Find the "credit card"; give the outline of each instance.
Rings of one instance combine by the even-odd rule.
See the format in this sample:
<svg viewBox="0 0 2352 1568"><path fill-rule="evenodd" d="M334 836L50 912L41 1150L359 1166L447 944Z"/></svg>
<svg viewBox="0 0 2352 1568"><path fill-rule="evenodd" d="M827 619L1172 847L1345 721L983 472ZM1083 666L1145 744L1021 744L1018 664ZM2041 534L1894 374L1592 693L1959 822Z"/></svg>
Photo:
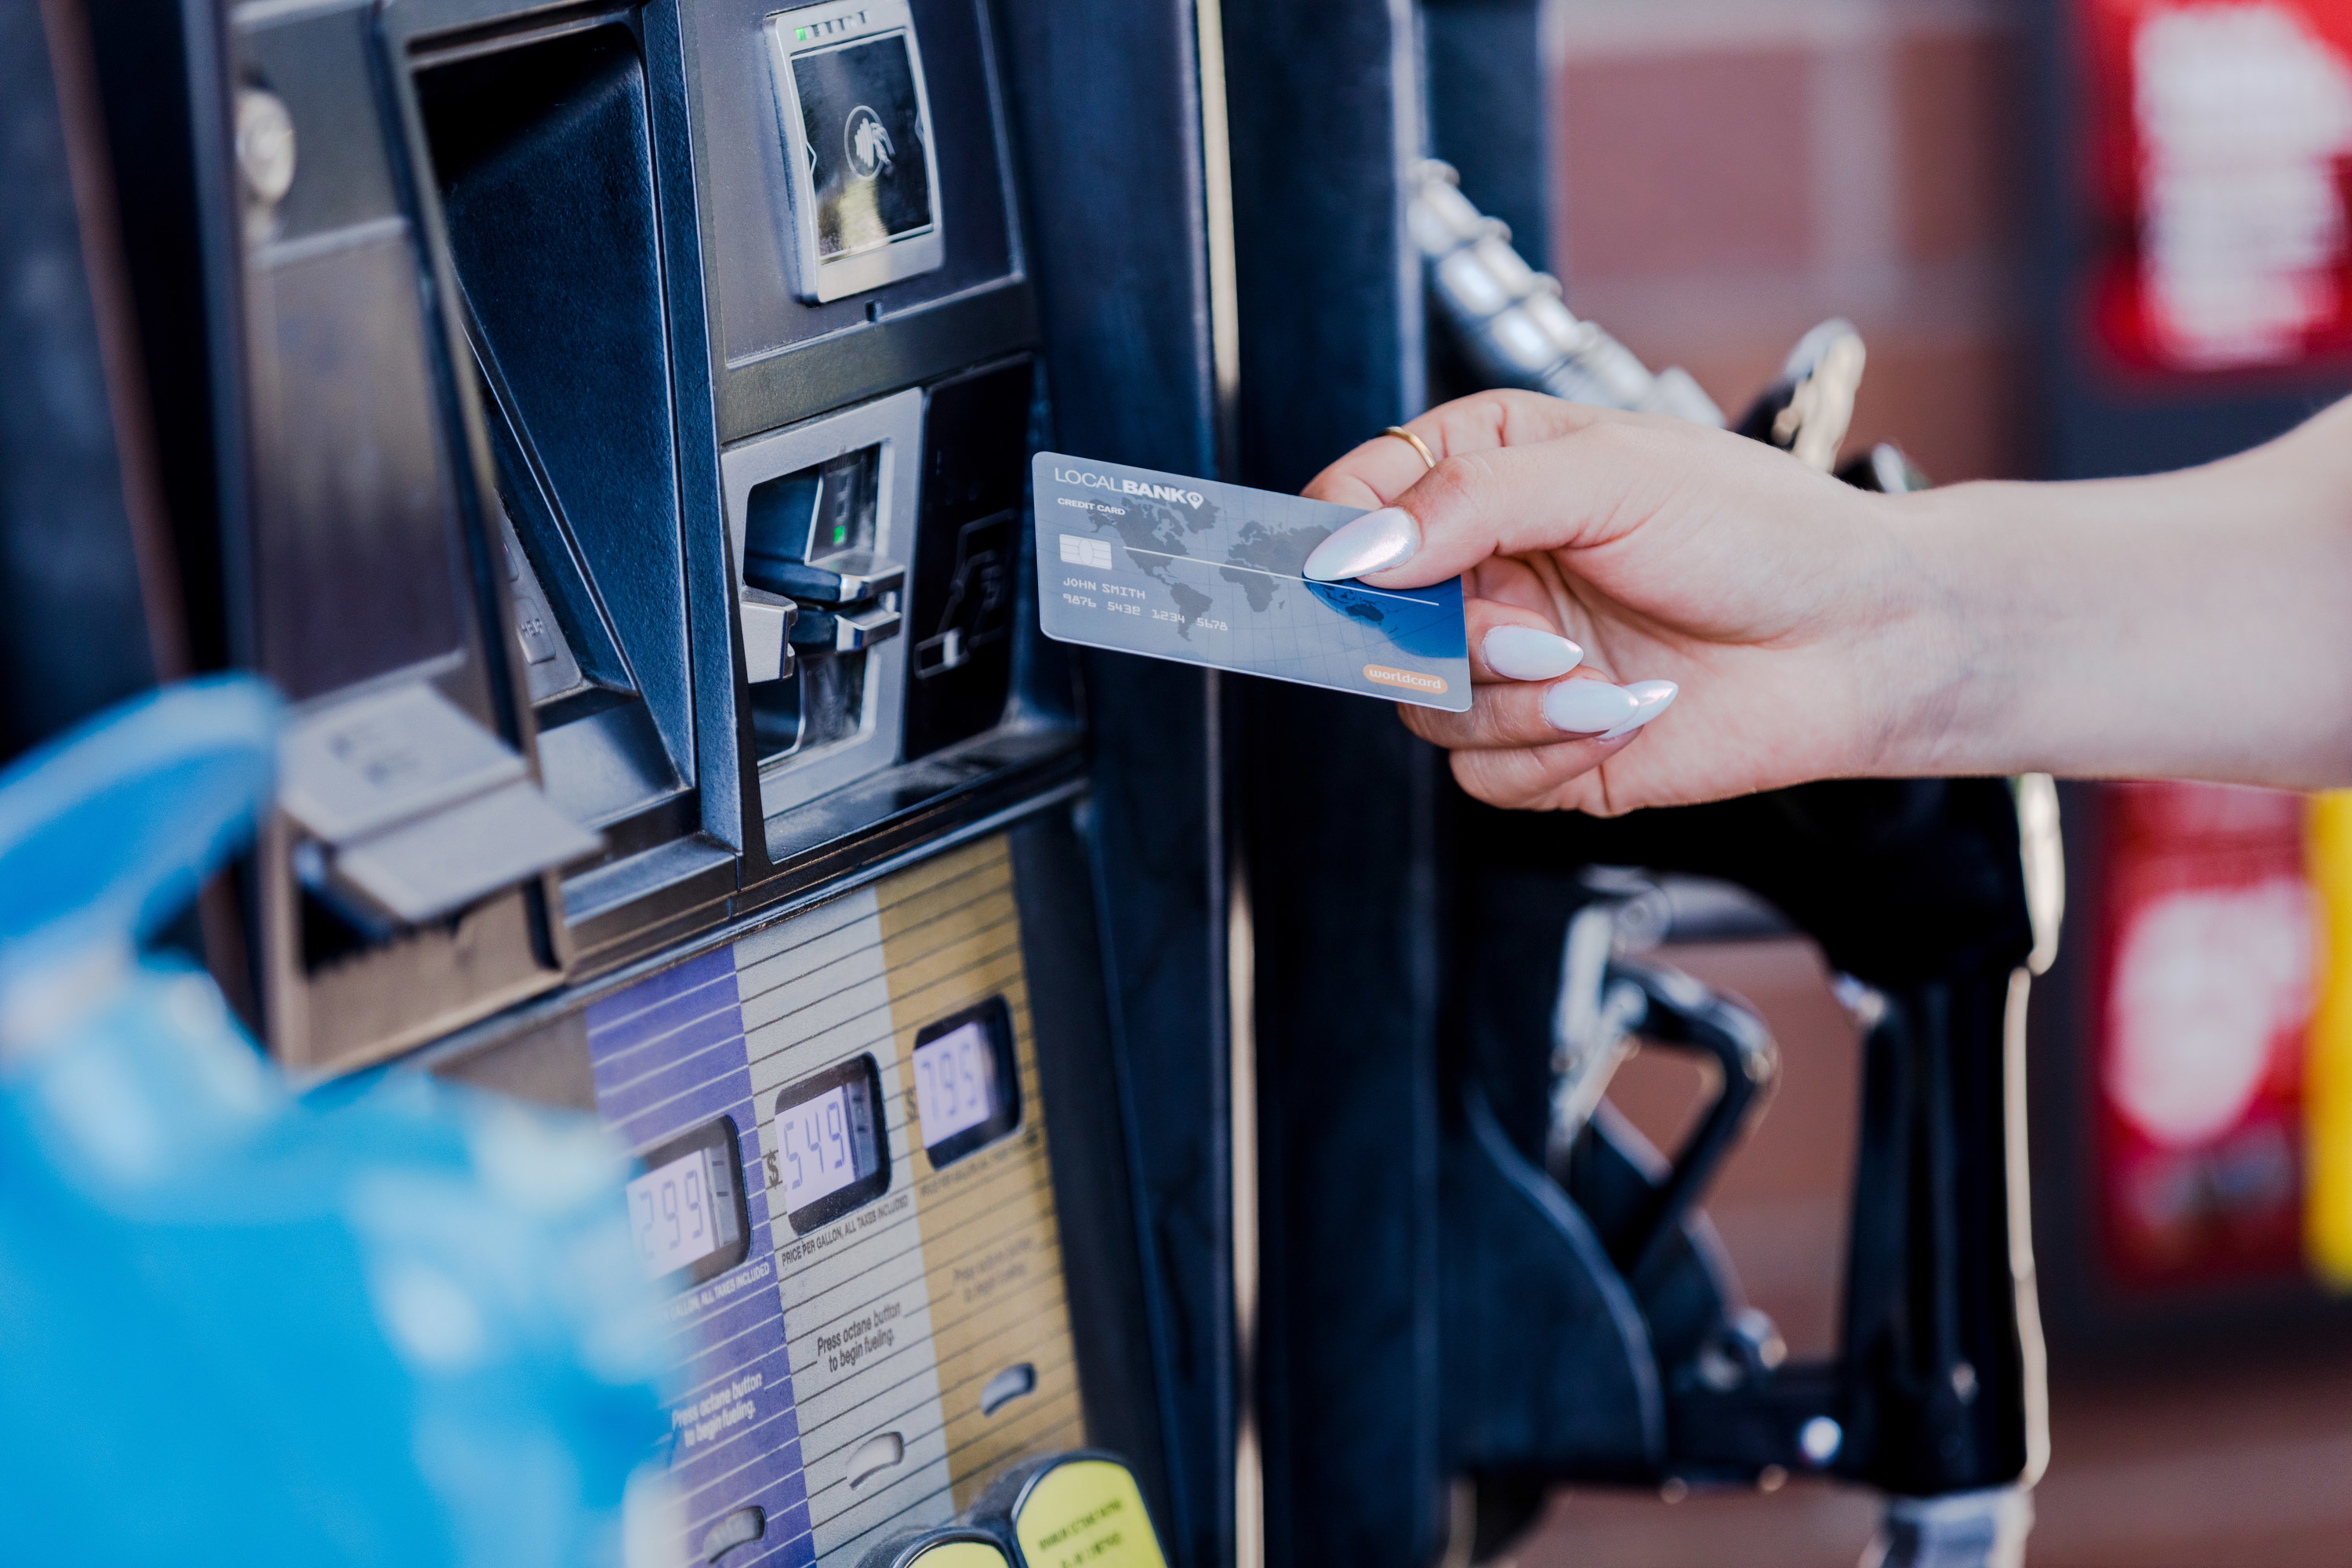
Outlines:
<svg viewBox="0 0 2352 1568"><path fill-rule="evenodd" d="M1463 595L1459 579L1403 592L1307 580L1299 569L1312 550L1362 509L1060 454L1039 453L1033 465L1042 629L1057 640L1456 711L1469 708L1471 692Z"/></svg>

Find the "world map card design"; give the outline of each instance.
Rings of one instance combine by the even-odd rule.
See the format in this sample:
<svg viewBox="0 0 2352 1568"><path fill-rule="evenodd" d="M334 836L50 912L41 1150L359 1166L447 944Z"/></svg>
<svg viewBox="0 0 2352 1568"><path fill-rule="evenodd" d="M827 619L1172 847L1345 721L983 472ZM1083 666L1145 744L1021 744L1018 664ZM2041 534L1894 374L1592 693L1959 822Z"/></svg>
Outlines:
<svg viewBox="0 0 2352 1568"><path fill-rule="evenodd" d="M1052 453L1039 453L1033 465L1041 622L1046 635L1058 640L1462 712L1471 700L1463 595L1459 580L1403 591L1308 581L1299 570L1313 549L1360 510L1333 503Z"/></svg>

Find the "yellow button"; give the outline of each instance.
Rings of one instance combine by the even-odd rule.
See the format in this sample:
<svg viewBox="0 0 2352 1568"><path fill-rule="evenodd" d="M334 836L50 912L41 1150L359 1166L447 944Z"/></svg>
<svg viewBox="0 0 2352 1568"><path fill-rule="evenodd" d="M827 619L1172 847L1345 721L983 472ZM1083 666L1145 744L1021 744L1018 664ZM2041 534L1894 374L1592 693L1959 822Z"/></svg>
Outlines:
<svg viewBox="0 0 2352 1568"><path fill-rule="evenodd" d="M1013 1529L1027 1568L1167 1568L1134 1477L1124 1466L1108 1460L1075 1459L1046 1470L1031 1486L1020 1503Z"/></svg>
<svg viewBox="0 0 2352 1568"><path fill-rule="evenodd" d="M961 1540L923 1547L906 1562L906 1568L1008 1568L1008 1559L997 1546Z"/></svg>

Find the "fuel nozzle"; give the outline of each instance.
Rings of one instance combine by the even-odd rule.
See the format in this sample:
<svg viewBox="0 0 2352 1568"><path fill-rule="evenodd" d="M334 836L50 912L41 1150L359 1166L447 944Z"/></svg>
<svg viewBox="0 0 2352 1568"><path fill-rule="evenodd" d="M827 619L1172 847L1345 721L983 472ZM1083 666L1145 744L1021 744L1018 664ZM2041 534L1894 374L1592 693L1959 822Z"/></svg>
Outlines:
<svg viewBox="0 0 2352 1568"><path fill-rule="evenodd" d="M1460 343L1490 384L1534 390L1590 405L1663 414L1721 428L1726 416L1687 373L1676 366L1655 373L1595 322L1579 318L1565 305L1559 280L1533 268L1513 247L1508 226L1482 213L1459 191L1457 171L1443 161L1428 158L1407 171L1408 228L1427 266L1430 288ZM1929 481L1899 447L1882 442L1840 467L1866 360L1864 341L1851 321L1832 317L1809 331L1788 354L1779 376L1732 427L1862 489L1901 494L1928 488Z"/></svg>
<svg viewBox="0 0 2352 1568"><path fill-rule="evenodd" d="M1416 164L1407 174L1409 230L1428 266L1431 289L1479 367L1496 384L1537 390L1585 405L1663 414L1721 427L1725 416L1692 377L1677 367L1653 374L1634 354L1596 324L1575 316L1563 302L1559 280L1530 267L1511 245L1508 226L1481 213L1460 191L1454 168L1432 158Z"/></svg>
<svg viewBox="0 0 2352 1568"><path fill-rule="evenodd" d="M1817 471L1831 472L1849 430L1866 360L1864 342L1851 321L1833 317L1805 332L1785 360L1780 375L1755 402L1737 427L1739 433L1788 451Z"/></svg>

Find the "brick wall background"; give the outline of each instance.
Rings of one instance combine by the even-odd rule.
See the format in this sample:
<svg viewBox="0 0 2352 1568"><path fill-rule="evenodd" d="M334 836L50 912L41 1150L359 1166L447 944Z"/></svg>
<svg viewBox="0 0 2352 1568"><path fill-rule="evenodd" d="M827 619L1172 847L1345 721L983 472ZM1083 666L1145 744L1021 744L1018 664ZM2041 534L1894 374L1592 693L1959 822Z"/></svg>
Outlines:
<svg viewBox="0 0 2352 1568"><path fill-rule="evenodd" d="M2005 0L1553 0L1547 28L1556 103L1554 263L1573 309L1600 321L1653 364L1681 363L1733 415L1769 381L1795 339L1822 318L1844 314L1862 329L1871 355L1854 428L1857 440L1897 439L1937 481L2028 473L2032 455L2023 416L2023 128L2029 123L2023 15Z"/></svg>

